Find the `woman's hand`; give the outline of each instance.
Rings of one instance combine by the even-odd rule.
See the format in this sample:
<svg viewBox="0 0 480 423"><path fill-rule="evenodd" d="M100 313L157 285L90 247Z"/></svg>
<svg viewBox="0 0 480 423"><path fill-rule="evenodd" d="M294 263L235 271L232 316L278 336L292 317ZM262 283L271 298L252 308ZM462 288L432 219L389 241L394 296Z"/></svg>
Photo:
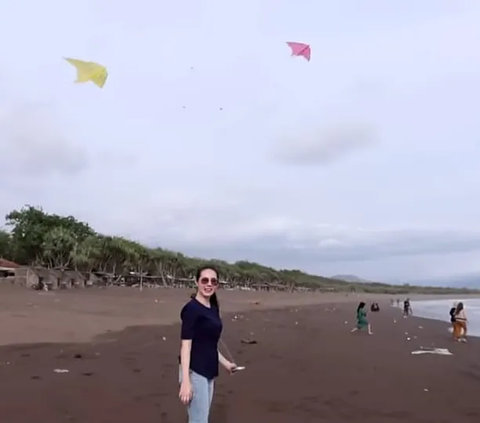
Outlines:
<svg viewBox="0 0 480 423"><path fill-rule="evenodd" d="M179 397L181 401L184 405L187 405L191 400L193 396L193 390L190 381L183 381L181 384L180 388Z"/></svg>
<svg viewBox="0 0 480 423"><path fill-rule="evenodd" d="M226 362L222 363L224 367L229 373L233 373L238 366L236 364L229 361L224 361Z"/></svg>

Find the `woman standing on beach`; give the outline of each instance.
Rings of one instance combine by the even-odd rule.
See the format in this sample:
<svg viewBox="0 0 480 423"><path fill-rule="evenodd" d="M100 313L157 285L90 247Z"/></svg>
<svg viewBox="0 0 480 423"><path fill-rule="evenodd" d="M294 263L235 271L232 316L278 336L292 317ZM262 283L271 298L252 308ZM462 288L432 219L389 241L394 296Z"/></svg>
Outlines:
<svg viewBox="0 0 480 423"><path fill-rule="evenodd" d="M180 371L180 387L179 398L188 408L188 423L208 423L209 414L214 392L214 380L219 374L219 362L228 372L233 372L237 366L225 359L218 349L218 344L223 327L219 311L219 305L216 293L218 285L218 273L212 266L206 266L199 269L196 274L197 291L186 305L182 308L181 315L182 324L181 329Z"/></svg>
<svg viewBox="0 0 480 423"><path fill-rule="evenodd" d="M405 318L412 314L413 314L409 298L406 298L404 302L404 306L403 317Z"/></svg>
<svg viewBox="0 0 480 423"><path fill-rule="evenodd" d="M455 316L454 331L453 335L455 340L459 342L466 342L467 328L467 318L465 312L464 305L461 301L457 305L455 312Z"/></svg>
<svg viewBox="0 0 480 423"><path fill-rule="evenodd" d="M372 335L371 326L368 322L367 317L366 319L367 313L366 306L365 302L360 302L357 308L357 326L351 330L352 333L358 330L365 329L367 329L369 335Z"/></svg>

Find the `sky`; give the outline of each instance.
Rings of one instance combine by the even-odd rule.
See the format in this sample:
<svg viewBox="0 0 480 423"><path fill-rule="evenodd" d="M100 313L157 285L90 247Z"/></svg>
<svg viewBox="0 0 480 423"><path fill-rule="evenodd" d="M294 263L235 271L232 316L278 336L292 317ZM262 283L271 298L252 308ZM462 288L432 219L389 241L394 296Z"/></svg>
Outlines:
<svg viewBox="0 0 480 423"><path fill-rule="evenodd" d="M98 232L129 237L145 243L203 257L254 261L278 268L296 268L320 275L351 274L377 281L403 281L480 271L480 121L477 117L480 94L480 2L473 0L386 1L382 0L304 0L301 7L293 0L246 0L240 1L84 0L79 8L59 0L18 0L3 7L0 22L2 53L0 60L0 215L27 204L42 206L48 212L73 215L90 223ZM75 69L62 58L68 57L97 62L108 67L109 77L103 90L90 83L75 85ZM292 56L286 41L310 43L312 61Z"/></svg>

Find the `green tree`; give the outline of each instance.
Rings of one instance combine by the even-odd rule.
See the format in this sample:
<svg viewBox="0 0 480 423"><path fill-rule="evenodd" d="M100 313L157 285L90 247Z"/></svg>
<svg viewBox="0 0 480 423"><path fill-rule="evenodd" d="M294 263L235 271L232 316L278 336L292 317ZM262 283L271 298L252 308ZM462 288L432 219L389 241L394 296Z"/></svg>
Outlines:
<svg viewBox="0 0 480 423"><path fill-rule="evenodd" d="M4 230L0 229L0 258L10 259L9 260L13 259L13 244L10 233Z"/></svg>
<svg viewBox="0 0 480 423"><path fill-rule="evenodd" d="M43 250L45 245L52 246L52 238L45 244L45 238L49 232L54 229L63 228L65 234L67 231L76 242L81 242L87 237L95 234L88 224L79 221L71 216L65 217L54 214L47 214L40 208L28 205L19 210L14 210L6 216L6 224L11 227L11 231L14 250L14 256L17 261L22 264L30 264L36 262L42 262Z"/></svg>
<svg viewBox="0 0 480 423"><path fill-rule="evenodd" d="M88 272L91 272L96 269L100 269L103 259L102 255L103 237L100 235L90 235L81 242L75 243L74 247L71 253L71 262L76 270L82 269Z"/></svg>
<svg viewBox="0 0 480 423"><path fill-rule="evenodd" d="M72 261L73 254L76 248L78 243L73 232L70 230L62 226L58 226L48 231L43 237L43 242L41 246L42 253L41 258L42 263L48 267L56 267L65 268L69 267Z"/></svg>

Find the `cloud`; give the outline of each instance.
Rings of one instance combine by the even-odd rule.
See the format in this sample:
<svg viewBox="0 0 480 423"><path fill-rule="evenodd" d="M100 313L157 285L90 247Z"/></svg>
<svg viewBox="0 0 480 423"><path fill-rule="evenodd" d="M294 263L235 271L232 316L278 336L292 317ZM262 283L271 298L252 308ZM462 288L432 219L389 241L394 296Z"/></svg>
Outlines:
<svg viewBox="0 0 480 423"><path fill-rule="evenodd" d="M240 256L247 254L251 257L260 256L271 261L295 263L295 261L338 262L380 260L385 257L408 256L476 251L480 250L480 232L461 231L450 229L437 229L433 230L411 229L400 230L382 229L370 230L348 227L339 227L323 224L308 224L290 221L284 218L276 217L264 221L258 220L249 223L245 222L234 223L233 228L225 227L221 229L214 230L214 225L204 225L203 230L192 233L175 232L175 240L170 240L178 245L194 247L199 252L202 248L220 254L225 251L236 252Z"/></svg>
<svg viewBox="0 0 480 423"><path fill-rule="evenodd" d="M204 257L216 257L232 260L245 258L280 267L296 267L312 269L326 263L337 263L379 261L390 258L409 257L427 255L444 255L480 251L480 231L455 227L435 227L406 225L389 227L380 225L367 227L322 222L312 219L300 219L293 214L272 211L262 207L262 202L258 201L256 209L248 199L225 195L223 204L202 203L200 194L196 199L179 193L176 201L163 197L162 203L137 205L137 212L143 219L134 221L128 216L113 212L99 224L103 227L123 227L130 235L135 234L137 239L153 246L164 245ZM267 197L263 200L267 203L271 200ZM145 220L151 224L144 226Z"/></svg>
<svg viewBox="0 0 480 423"><path fill-rule="evenodd" d="M303 125L299 131L295 134L291 133L284 137L275 146L273 157L282 163L300 165L319 165L328 163L339 160L357 151L373 145L376 139L376 134L374 128L370 125L351 122L339 122L327 126L308 128L309 124Z"/></svg>
<svg viewBox="0 0 480 423"><path fill-rule="evenodd" d="M2 156L7 158L2 167L2 174L8 177L27 179L34 179L56 175L69 176L79 174L89 166L89 157L86 148L76 141L72 135L61 121L59 116L46 104L23 103L3 109L0 118L0 135L2 151Z"/></svg>
<svg viewBox="0 0 480 423"><path fill-rule="evenodd" d="M399 230L364 230L356 228L338 228L321 225L303 226L299 228L274 228L275 223L252 235L254 231L247 231L244 238L239 237L237 232L231 233L224 227L222 232L225 239L204 237L201 241L193 242L190 236L181 237L178 231L171 239L166 233L162 234L164 240L165 234L172 247L196 256L207 257L215 257L231 261L246 259L278 268L297 268L321 275L337 274L341 271L380 281L407 278L411 278L418 275L439 274L465 269L467 264L472 267L472 257L480 253L480 232L473 233L451 229L447 230L440 229L427 231L419 229ZM150 245L159 244L151 236ZM465 257L470 257L470 262L466 262ZM475 269L480 270L477 263ZM209 238L213 242L206 242Z"/></svg>

